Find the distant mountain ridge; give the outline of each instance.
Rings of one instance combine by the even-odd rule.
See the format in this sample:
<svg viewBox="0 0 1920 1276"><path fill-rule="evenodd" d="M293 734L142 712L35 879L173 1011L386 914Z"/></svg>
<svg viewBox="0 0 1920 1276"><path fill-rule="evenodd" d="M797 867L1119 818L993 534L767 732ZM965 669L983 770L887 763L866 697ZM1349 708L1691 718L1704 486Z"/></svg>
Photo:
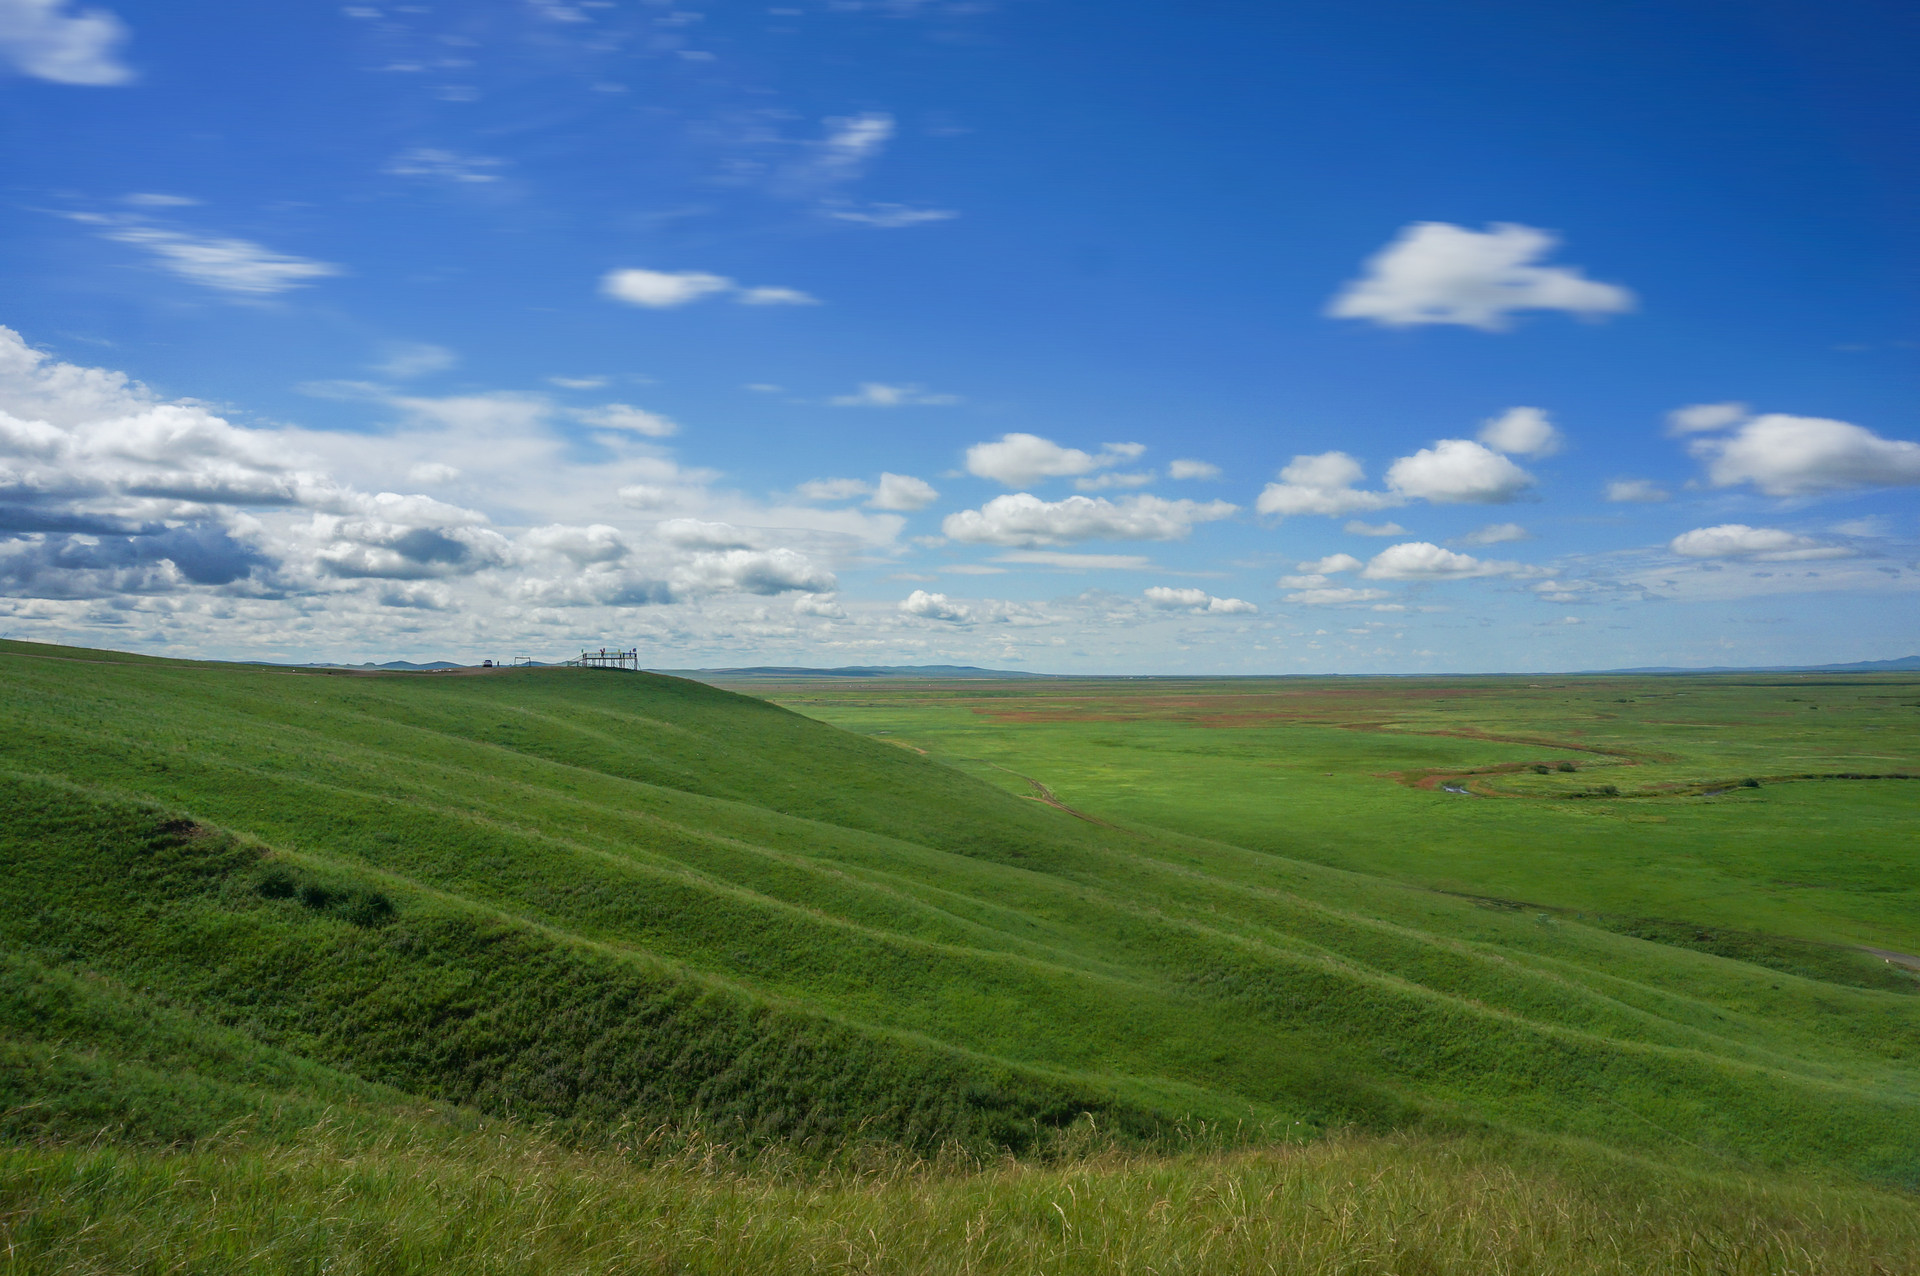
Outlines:
<svg viewBox="0 0 1920 1276"><path fill-rule="evenodd" d="M1894 659L1817 665L1787 666L1645 667L1623 668L1581 672L1616 674L1691 674L1714 673L1853 673L1920 671L1920 654Z"/></svg>
<svg viewBox="0 0 1920 1276"><path fill-rule="evenodd" d="M918 665L914 666L849 666L827 669L803 667L764 666L712 669L659 669L654 672L700 680L717 677L744 679L767 678L916 678L971 679L1044 679L1072 675L1055 675L1018 671L995 670L972 666L942 665Z"/></svg>

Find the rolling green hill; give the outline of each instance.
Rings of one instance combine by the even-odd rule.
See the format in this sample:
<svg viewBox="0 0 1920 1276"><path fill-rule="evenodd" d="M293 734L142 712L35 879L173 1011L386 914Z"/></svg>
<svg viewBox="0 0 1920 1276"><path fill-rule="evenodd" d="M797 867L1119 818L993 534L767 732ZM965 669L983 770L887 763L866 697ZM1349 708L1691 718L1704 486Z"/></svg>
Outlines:
<svg viewBox="0 0 1920 1276"><path fill-rule="evenodd" d="M1329 1131L1504 1140L1717 1174L1794 1170L1909 1189L1920 1180L1920 1001L1908 985L1814 978L1457 897L1225 841L1109 824L1027 799L902 746L846 732L757 700L676 678L563 669L457 674L373 674L202 664L0 643L0 1026L0 1135L49 1146L101 1137L130 1148L321 1138L338 1147L464 1146L485 1129L531 1131L579 1150L633 1148L667 1127L828 1165L864 1155L1071 1157L1090 1143L1139 1154L1303 1140Z"/></svg>

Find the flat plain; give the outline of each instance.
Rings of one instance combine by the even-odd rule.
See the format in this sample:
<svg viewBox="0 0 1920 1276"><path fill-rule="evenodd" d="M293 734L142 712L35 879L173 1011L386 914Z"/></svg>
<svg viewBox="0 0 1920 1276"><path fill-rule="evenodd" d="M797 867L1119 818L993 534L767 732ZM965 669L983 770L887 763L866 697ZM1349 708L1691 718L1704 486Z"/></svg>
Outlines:
<svg viewBox="0 0 1920 1276"><path fill-rule="evenodd" d="M1914 953L1915 828L1920 680L1717 679L754 684L751 697L681 679L569 669L378 675L172 661L0 643L0 953L0 1270L699 1271L1895 1272L1920 1269L1920 981L1891 954Z"/></svg>

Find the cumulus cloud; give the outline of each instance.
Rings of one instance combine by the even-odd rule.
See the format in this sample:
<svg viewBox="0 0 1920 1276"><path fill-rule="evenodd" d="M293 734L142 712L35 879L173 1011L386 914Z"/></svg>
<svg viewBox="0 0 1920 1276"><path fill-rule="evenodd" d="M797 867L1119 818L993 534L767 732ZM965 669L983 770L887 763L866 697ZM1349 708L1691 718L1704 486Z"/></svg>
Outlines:
<svg viewBox="0 0 1920 1276"><path fill-rule="evenodd" d="M1403 503L1403 498L1390 493L1363 491L1354 487L1365 475L1360 462L1345 452L1333 451L1316 455L1297 455L1279 474L1279 482L1267 484L1255 504L1258 513L1281 518L1298 515L1336 515L1384 508Z"/></svg>
<svg viewBox="0 0 1920 1276"><path fill-rule="evenodd" d="M816 566L804 555L784 547L763 550L736 548L718 552L697 554L674 569L671 579L675 596L739 593L773 595L794 591L829 594L838 588L835 575Z"/></svg>
<svg viewBox="0 0 1920 1276"><path fill-rule="evenodd" d="M0 58L21 74L61 84L81 86L111 86L130 82L135 75L118 57L129 31L117 16L103 9L77 9L67 0L0 0Z"/></svg>
<svg viewBox="0 0 1920 1276"><path fill-rule="evenodd" d="M1532 407L1515 407L1484 423L1478 435L1480 441L1497 452L1538 457L1550 456L1561 449L1564 439L1544 410Z"/></svg>
<svg viewBox="0 0 1920 1276"><path fill-rule="evenodd" d="M1051 503L1026 492L999 496L977 510L964 510L948 516L942 524L943 533L953 541L1033 548L1065 545L1089 539L1122 540L1168 540L1184 538L1196 523L1225 519L1238 509L1225 501L1166 500L1145 494L1113 501L1076 495Z"/></svg>
<svg viewBox="0 0 1920 1276"><path fill-rule="evenodd" d="M1735 424L1751 415L1747 404L1738 402L1722 402L1686 406L1672 411L1667 416L1667 433L1677 436L1718 430Z"/></svg>
<svg viewBox="0 0 1920 1276"><path fill-rule="evenodd" d="M1357 558L1347 553L1337 553L1315 560L1298 563L1298 571L1315 574L1330 574L1341 573L1360 569L1364 564Z"/></svg>
<svg viewBox="0 0 1920 1276"><path fill-rule="evenodd" d="M1475 441L1445 438L1393 463L1386 476L1388 485L1399 497L1421 499L1437 503L1505 503L1513 500L1533 484L1532 476L1501 454Z"/></svg>
<svg viewBox="0 0 1920 1276"><path fill-rule="evenodd" d="M1578 268L1539 264L1559 242L1551 233L1522 225L1499 223L1479 232L1448 223L1426 222L1407 226L1395 240L1366 263L1366 274L1350 283L1328 304L1327 313L1334 317L1365 319L1390 328L1441 323L1501 332L1511 325L1510 315L1520 311L1553 310L1590 318L1632 310L1636 299L1626 288L1586 279Z"/></svg>
<svg viewBox="0 0 1920 1276"><path fill-rule="evenodd" d="M1389 547L1374 556L1362 571L1364 578L1378 580L1440 580L1509 575L1521 570L1520 564L1477 559L1470 555L1447 550L1429 542L1408 542Z"/></svg>
<svg viewBox="0 0 1920 1276"><path fill-rule="evenodd" d="M942 393L930 393L922 386L915 384L895 384L868 382L861 384L856 392L832 397L829 401L834 406L883 407L949 405L961 402L960 396Z"/></svg>
<svg viewBox="0 0 1920 1276"><path fill-rule="evenodd" d="M644 606L737 596L832 592L835 574L816 555L891 544L902 522L895 514L762 508L706 491L709 472L686 469L615 430L592 465L571 461L551 403L539 396L493 393L427 398L351 384L319 387L337 397L399 410L403 419L379 434L237 427L195 404L164 402L121 374L58 362L0 328L0 608L21 614L6 598L66 600L148 598L179 611L207 598L246 601L258 640L283 644L301 616L328 616L348 643L378 632L365 607L466 615L463 624L557 625L563 608ZM652 516L637 526L585 519L497 526L488 513L427 496L360 487L342 473L357 470L379 483L401 473L424 485L462 480L466 488L569 511L597 505L617 514L614 496ZM469 473L436 458L452 445ZM716 507L730 510L727 518L691 516Z"/></svg>
<svg viewBox="0 0 1920 1276"><path fill-rule="evenodd" d="M315 559L322 571L338 577L395 580L419 580L467 575L506 563L510 555L510 541L487 526L484 515L426 497L387 493L348 497L344 502L353 512L346 515L320 513L314 518L314 538L322 543Z"/></svg>
<svg viewBox="0 0 1920 1276"><path fill-rule="evenodd" d="M938 498L938 493L930 484L916 477L888 472L883 472L868 504L870 508L892 511L912 512L925 508Z"/></svg>
<svg viewBox="0 0 1920 1276"><path fill-rule="evenodd" d="M1458 538L1458 543L1476 547L1527 540L1532 538L1531 533L1521 525L1509 522L1492 524L1477 529Z"/></svg>
<svg viewBox="0 0 1920 1276"><path fill-rule="evenodd" d="M1212 596L1200 589L1157 586L1143 590L1143 596L1152 607L1164 610L1185 610L1207 614L1254 614L1258 612L1258 606L1241 599Z"/></svg>
<svg viewBox="0 0 1920 1276"><path fill-rule="evenodd" d="M1205 461L1190 459L1176 459L1168 465L1168 475L1173 480L1212 480L1220 478L1222 472L1219 466Z"/></svg>
<svg viewBox="0 0 1920 1276"><path fill-rule="evenodd" d="M797 289L775 286L741 286L728 277L701 271L667 272L636 268L609 271L601 280L601 293L615 300L649 309L672 309L715 295L731 295L738 304L757 306L818 304L817 299Z"/></svg>
<svg viewBox="0 0 1920 1276"><path fill-rule="evenodd" d="M1136 459L1145 451L1144 445L1133 443L1105 444L1099 454L1091 454L1080 449L1064 447L1042 437L1026 433L1009 433L996 441L972 445L966 452L966 467L969 473L994 480L1010 487L1027 486L1047 478L1078 476Z"/></svg>
<svg viewBox="0 0 1920 1276"><path fill-rule="evenodd" d="M1668 547L1676 554L1695 559L1746 559L1765 562L1795 562L1851 557L1854 551L1844 546L1832 545L1780 529L1752 527L1744 524L1724 524L1690 530L1674 538Z"/></svg>
<svg viewBox="0 0 1920 1276"><path fill-rule="evenodd" d="M1705 462L1709 481L1720 488L1748 483L1770 496L1799 496L1867 487L1920 485L1920 442L1887 439L1859 425L1837 420L1779 414L1767 414L1747 419L1728 436L1695 438L1689 451Z"/></svg>
<svg viewBox="0 0 1920 1276"><path fill-rule="evenodd" d="M1396 522L1388 521L1383 523L1373 524L1358 520L1348 520L1343 529L1347 534L1374 537L1392 537L1406 534L1406 529Z"/></svg>
<svg viewBox="0 0 1920 1276"><path fill-rule="evenodd" d="M1605 489L1605 500L1616 503L1658 503L1671 499L1671 493L1654 481L1643 479L1617 479L1609 482Z"/></svg>
<svg viewBox="0 0 1920 1276"><path fill-rule="evenodd" d="M1310 588L1286 595L1285 602L1313 606L1331 606L1365 604L1389 597L1387 591L1369 588Z"/></svg>
<svg viewBox="0 0 1920 1276"><path fill-rule="evenodd" d="M583 423L605 429L621 430L652 438L670 437L680 430L678 424L666 416L622 403L613 403L594 408L577 411L573 415Z"/></svg>
<svg viewBox="0 0 1920 1276"><path fill-rule="evenodd" d="M970 622L974 617L974 610L966 604L952 600L943 593L933 593L916 589L899 604L899 610L907 614L927 619L963 623Z"/></svg>

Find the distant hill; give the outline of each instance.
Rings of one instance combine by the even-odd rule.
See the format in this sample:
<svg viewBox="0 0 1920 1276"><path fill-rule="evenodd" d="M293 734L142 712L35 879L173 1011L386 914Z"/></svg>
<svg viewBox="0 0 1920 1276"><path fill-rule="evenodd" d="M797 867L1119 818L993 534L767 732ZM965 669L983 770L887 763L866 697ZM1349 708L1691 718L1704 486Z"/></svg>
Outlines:
<svg viewBox="0 0 1920 1276"><path fill-rule="evenodd" d="M939 679L1042 679L1060 676L1022 671L995 670L971 666L937 665L912 666L851 666L828 669L804 667L761 666L717 669L672 669L651 671L700 681L766 679L823 678L916 678Z"/></svg>
<svg viewBox="0 0 1920 1276"><path fill-rule="evenodd" d="M395 660L382 663L366 662L359 664L346 664L318 662L295 667L314 668L386 670L399 671L431 671L469 667L453 662L444 660L421 663Z"/></svg>
<svg viewBox="0 0 1920 1276"><path fill-rule="evenodd" d="M1852 673L1920 671L1920 654L1907 657L1887 660L1800 666L1736 666L1686 667L1666 666L1622 668L1588 672L1616 674L1689 674L1712 673Z"/></svg>

